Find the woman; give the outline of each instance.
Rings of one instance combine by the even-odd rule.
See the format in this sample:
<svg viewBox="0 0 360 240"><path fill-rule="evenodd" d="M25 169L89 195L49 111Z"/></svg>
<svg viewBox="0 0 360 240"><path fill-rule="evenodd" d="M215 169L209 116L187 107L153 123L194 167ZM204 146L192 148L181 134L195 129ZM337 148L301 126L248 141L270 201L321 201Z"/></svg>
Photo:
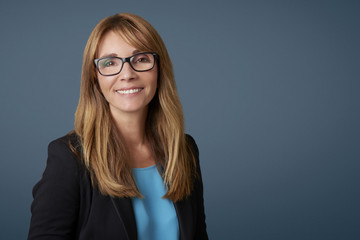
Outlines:
<svg viewBox="0 0 360 240"><path fill-rule="evenodd" d="M47 165L41 180L36 184L33 190L34 200L31 207L32 215L28 239L168 239L208 239L206 229L203 199L203 190L196 143L190 136L184 134L184 123L182 109L176 89L171 62L164 44L157 32L150 24L140 17L129 13L125 13L104 18L92 31L84 51L79 104L75 116L75 129L67 135L54 141L49 144Z"/></svg>

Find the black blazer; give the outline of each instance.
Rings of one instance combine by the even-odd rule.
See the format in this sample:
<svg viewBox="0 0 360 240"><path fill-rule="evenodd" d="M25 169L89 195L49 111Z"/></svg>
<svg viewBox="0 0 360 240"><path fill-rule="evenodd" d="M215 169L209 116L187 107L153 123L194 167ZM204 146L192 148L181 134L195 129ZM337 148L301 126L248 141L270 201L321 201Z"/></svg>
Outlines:
<svg viewBox="0 0 360 240"><path fill-rule="evenodd" d="M48 156L46 168L41 179L33 188L33 195L34 199L31 208L32 214L28 240L41 239L61 240L70 239L89 240L93 239L118 240L125 239L129 240L137 239L137 231L135 218L130 198L113 198L100 194L98 190L92 186L88 171L77 156L71 151L68 144L69 139L75 146L79 145L76 136L72 134L58 139L50 143L48 149ZM203 198L203 188L198 158L198 149L194 140L188 134L187 139L191 144L196 154L199 177L195 182L195 186L191 195L187 199L174 203L179 223L180 239L184 240L197 239L208 239L206 229Z"/></svg>

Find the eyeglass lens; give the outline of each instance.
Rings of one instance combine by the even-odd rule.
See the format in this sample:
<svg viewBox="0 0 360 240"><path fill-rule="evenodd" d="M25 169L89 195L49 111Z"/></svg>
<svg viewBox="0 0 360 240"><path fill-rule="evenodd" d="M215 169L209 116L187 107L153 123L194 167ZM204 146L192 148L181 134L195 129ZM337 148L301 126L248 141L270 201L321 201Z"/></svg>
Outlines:
<svg viewBox="0 0 360 240"><path fill-rule="evenodd" d="M121 70L123 65L123 61L121 58L113 57L107 57L99 60L97 64L98 65L98 69L102 75L113 75L119 73ZM131 57L129 62L132 68L137 71L145 71L149 70L153 68L155 63L155 58L153 54L151 53L141 53L135 55Z"/></svg>

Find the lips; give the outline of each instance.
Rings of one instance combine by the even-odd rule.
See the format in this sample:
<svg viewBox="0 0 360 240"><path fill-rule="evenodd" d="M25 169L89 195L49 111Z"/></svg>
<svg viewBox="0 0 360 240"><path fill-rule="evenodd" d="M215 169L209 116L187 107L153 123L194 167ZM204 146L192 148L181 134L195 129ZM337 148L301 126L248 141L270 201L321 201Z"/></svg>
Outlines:
<svg viewBox="0 0 360 240"><path fill-rule="evenodd" d="M143 90L143 88L132 88L128 89L122 89L116 90L117 93L125 95L126 94L132 94L137 93Z"/></svg>

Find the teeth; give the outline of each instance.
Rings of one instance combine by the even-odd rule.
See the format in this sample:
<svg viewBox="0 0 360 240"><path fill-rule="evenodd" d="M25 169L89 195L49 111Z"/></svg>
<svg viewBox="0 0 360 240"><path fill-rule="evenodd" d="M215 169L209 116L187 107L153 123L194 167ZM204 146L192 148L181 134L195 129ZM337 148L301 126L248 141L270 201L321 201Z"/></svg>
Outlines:
<svg viewBox="0 0 360 240"><path fill-rule="evenodd" d="M135 89L123 90L118 90L117 92L121 94L130 94L139 92L143 89L140 88L139 89Z"/></svg>

